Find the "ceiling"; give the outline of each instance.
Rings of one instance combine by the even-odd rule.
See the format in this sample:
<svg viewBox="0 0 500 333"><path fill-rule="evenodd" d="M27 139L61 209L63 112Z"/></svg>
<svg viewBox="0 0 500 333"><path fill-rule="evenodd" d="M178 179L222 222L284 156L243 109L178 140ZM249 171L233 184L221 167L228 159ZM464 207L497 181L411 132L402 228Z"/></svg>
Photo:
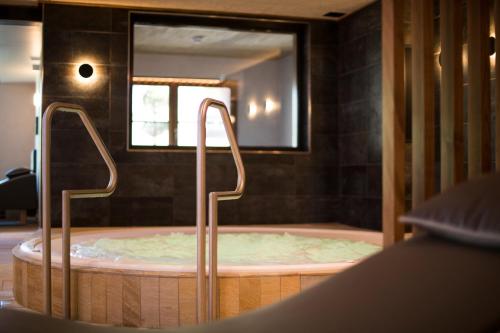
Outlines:
<svg viewBox="0 0 500 333"><path fill-rule="evenodd" d="M142 53L181 54L204 56L231 57L245 58L258 57L271 54L278 56L292 51L294 46L294 34L271 33L244 31L238 31L220 28L212 28L189 26L179 27L175 27L152 25L141 25L137 24L134 28L134 51Z"/></svg>
<svg viewBox="0 0 500 333"><path fill-rule="evenodd" d="M67 3L91 5L100 5L124 7L130 7L154 9L166 9L215 12L259 15L319 19L327 19L323 15L328 12L339 12L349 14L373 2L373 0L43 0L39 2L52 3ZM15 0L19 2L33 3L35 0Z"/></svg>
<svg viewBox="0 0 500 333"><path fill-rule="evenodd" d="M0 83L27 82L35 82L39 71L33 70L33 65L39 64L39 60L41 55L42 41L41 24L23 25L14 25L0 24Z"/></svg>

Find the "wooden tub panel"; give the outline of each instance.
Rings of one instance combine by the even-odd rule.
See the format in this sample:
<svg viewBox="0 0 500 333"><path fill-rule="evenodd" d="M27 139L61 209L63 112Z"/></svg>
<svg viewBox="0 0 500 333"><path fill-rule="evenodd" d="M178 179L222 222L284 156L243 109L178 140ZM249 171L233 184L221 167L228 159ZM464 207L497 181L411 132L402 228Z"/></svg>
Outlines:
<svg viewBox="0 0 500 333"><path fill-rule="evenodd" d="M71 275L72 279L72 318L95 323L104 323L116 326L145 327L149 328L172 327L196 324L196 278L187 276L169 277L156 275L152 272L142 275L136 275L118 271L115 273L73 270ZM218 282L219 289L218 316L222 319L238 315L292 296L325 280L334 274L301 274L261 276L219 277ZM41 266L15 258L14 263L14 290L16 299L19 303L37 311L42 311ZM62 277L60 268L52 268L53 302L53 314L59 318L62 314Z"/></svg>
<svg viewBox="0 0 500 333"><path fill-rule="evenodd" d="M141 277L141 327L156 328L160 328L160 296L159 277Z"/></svg>
<svg viewBox="0 0 500 333"><path fill-rule="evenodd" d="M107 274L106 277L106 311L107 323L114 326L121 326L123 323L123 311L122 307L123 301L123 279L122 275L118 274Z"/></svg>
<svg viewBox="0 0 500 333"><path fill-rule="evenodd" d="M179 278L165 278L161 277L159 282L160 288L159 292L160 294L160 327L165 328L171 327L175 327L179 326Z"/></svg>

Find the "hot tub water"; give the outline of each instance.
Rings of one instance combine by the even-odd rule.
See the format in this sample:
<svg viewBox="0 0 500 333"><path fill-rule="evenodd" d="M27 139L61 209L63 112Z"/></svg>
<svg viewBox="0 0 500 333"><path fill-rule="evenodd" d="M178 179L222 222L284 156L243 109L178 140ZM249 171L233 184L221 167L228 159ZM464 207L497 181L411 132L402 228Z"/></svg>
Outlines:
<svg viewBox="0 0 500 333"><path fill-rule="evenodd" d="M377 252L381 247L366 242L295 235L286 233L221 233L218 237L218 261L220 265L236 265L240 266L263 265L290 265L352 262ZM90 240L72 245L72 257L84 258L109 259L116 261L123 259L133 259L151 263L158 263L168 265L195 265L196 241L196 235L179 232L164 234L156 234L151 236L118 238L102 238Z"/></svg>

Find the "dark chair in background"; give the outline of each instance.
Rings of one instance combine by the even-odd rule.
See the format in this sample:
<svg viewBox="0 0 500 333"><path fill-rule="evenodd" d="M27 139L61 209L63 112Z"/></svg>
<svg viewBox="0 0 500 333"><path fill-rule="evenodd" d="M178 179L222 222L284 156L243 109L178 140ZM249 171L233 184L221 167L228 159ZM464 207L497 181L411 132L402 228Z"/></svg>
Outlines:
<svg viewBox="0 0 500 333"><path fill-rule="evenodd" d="M4 179L0 180L0 210L16 210L20 211L20 223L26 224L28 211L32 212L37 210L38 205L36 183L36 175L28 169L22 168L15 168L17 169L12 169L7 172Z"/></svg>

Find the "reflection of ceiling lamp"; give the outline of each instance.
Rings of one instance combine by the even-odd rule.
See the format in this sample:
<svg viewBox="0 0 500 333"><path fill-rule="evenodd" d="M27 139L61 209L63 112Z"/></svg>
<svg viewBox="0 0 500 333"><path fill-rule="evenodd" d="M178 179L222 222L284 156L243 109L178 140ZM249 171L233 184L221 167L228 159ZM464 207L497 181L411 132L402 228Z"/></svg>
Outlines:
<svg viewBox="0 0 500 333"><path fill-rule="evenodd" d="M200 44L203 40L206 37L203 35L196 35L192 37L192 41L196 44Z"/></svg>
<svg viewBox="0 0 500 333"><path fill-rule="evenodd" d="M265 101L265 112L267 113L271 113L275 111L276 109L276 103L270 98L266 98Z"/></svg>
<svg viewBox="0 0 500 333"><path fill-rule="evenodd" d="M258 111L257 108L257 104L254 102L250 102L249 105L249 111L248 113L249 119L254 119L256 116Z"/></svg>
<svg viewBox="0 0 500 333"><path fill-rule="evenodd" d="M33 95L33 106L37 108L39 108L41 105L41 96L39 92L35 92Z"/></svg>

